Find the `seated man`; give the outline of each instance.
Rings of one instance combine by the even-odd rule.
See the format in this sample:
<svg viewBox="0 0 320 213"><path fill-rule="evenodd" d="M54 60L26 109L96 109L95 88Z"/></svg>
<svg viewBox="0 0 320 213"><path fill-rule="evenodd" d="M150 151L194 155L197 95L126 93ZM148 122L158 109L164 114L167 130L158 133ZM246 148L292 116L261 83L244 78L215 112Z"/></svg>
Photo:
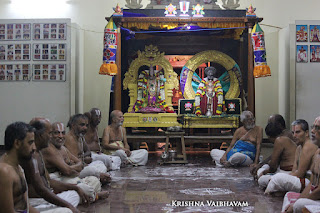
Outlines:
<svg viewBox="0 0 320 213"><path fill-rule="evenodd" d="M121 160L120 157L116 156L106 155L102 153L102 147L101 149L98 133L98 126L101 120L101 111L97 108L93 108L88 112L84 114L88 117L89 123L89 125L86 133L85 136L86 141L88 146L91 151L91 156L93 161L99 160L105 163L106 167L110 170L115 170L120 169Z"/></svg>
<svg viewBox="0 0 320 213"><path fill-rule="evenodd" d="M51 180L45 167L41 151L44 148L48 146L48 142L50 138L51 130L51 125L48 119L42 118L36 118L31 120L30 125L36 129L35 134L35 140L36 150L33 155L33 158L29 161L25 161L21 164L25 171L27 181L28 185L29 197L31 197L29 200L31 205L40 211L53 212L57 211L64 212L70 212L77 213L79 212L76 208L79 203L81 198L85 204L89 199L79 187L75 185L71 184L65 184L59 181ZM65 208L58 208L60 207L67 207Z"/></svg>
<svg viewBox="0 0 320 213"><path fill-rule="evenodd" d="M76 114L69 119L68 126L70 129L65 138L65 147L75 156L80 159L82 163L87 165L81 175L88 176L92 175L99 177L102 184L104 184L110 181L110 175L105 172L107 172L107 168L103 162L99 160L92 162L91 153L90 149L89 149L84 137L87 131L88 119L85 115L81 114Z"/></svg>
<svg viewBox="0 0 320 213"><path fill-rule="evenodd" d="M217 166L248 166L252 164L257 164L259 160L260 150L262 139L262 131L263 131L261 127L255 125L255 120L253 114L249 111L243 111L240 117L243 124L243 126L237 129L234 134L233 138L230 145L226 151L215 149L211 150L210 154Z"/></svg>
<svg viewBox="0 0 320 213"><path fill-rule="evenodd" d="M295 156L296 147L296 143L288 137L282 134L286 131L285 126L286 128L285 122L282 116L278 114L271 116L267 125L265 131L270 141L274 143L274 146L270 161L259 169L257 173L258 183L260 187L265 188L273 174L277 172L280 173L285 173L285 172L289 173L292 169Z"/></svg>
<svg viewBox="0 0 320 213"><path fill-rule="evenodd" d="M284 198L282 209L282 212L289 212L287 213L295 212L299 213L303 211L301 210L306 207L313 212L319 212L320 200L320 149L318 149L314 155L313 159L313 163L311 169L312 173L311 177L310 182L301 193L291 192L287 192ZM315 125L319 126L312 129L318 128L313 132L314 137L313 139L317 140L317 143L320 143L320 121Z"/></svg>
<svg viewBox="0 0 320 213"><path fill-rule="evenodd" d="M119 156L123 164L130 163L134 165L146 165L148 158L148 151L143 149L131 151L127 141L126 135L126 131L124 127L122 127L123 121L124 120L122 111L117 110L111 111L110 118L112 123L104 129L103 134L102 142L105 154Z"/></svg>
<svg viewBox="0 0 320 213"><path fill-rule="evenodd" d="M94 201L97 198L107 198L109 194L107 191L101 191L101 185L99 181L96 181L97 178L86 174L85 170L81 161L76 157L70 153L68 149L63 146L65 141L65 129L63 123L57 122L52 124L52 135L51 139L47 148L43 149L42 153L45 161L46 167L50 173L50 177L53 179L59 180L63 182L71 183L75 184L79 183L80 187L84 184L92 190L88 194ZM99 177L99 173L95 175Z"/></svg>
<svg viewBox="0 0 320 213"><path fill-rule="evenodd" d="M34 137L34 132L33 128L29 125L22 122L16 122L7 126L5 133L5 137L4 142L6 152L1 156L0 161L0 189L1 187L0 200L1 212L8 212L12 213L16 212L27 213L27 212L34 213L38 211L33 208L29 206L28 200L27 185L25 177L24 172L20 165L21 161L29 161L32 157L35 150Z"/></svg>
<svg viewBox="0 0 320 213"><path fill-rule="evenodd" d="M311 168L312 159L314 154L318 148L317 144L310 141L309 137L308 126L307 122L303 120L298 120L292 124L292 129L296 139L296 142L300 145L297 149L295 156L295 164L290 174L277 174L272 177L266 189L265 193L270 193L278 191L285 192L290 191L297 192L301 192L308 183L310 181L306 178L307 172Z"/></svg>

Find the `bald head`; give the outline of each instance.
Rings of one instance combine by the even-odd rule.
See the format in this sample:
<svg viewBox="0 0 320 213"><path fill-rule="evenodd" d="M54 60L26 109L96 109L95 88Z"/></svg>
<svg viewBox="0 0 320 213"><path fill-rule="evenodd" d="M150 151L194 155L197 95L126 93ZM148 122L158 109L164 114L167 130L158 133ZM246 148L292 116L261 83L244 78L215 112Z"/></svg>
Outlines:
<svg viewBox="0 0 320 213"><path fill-rule="evenodd" d="M52 124L52 135L51 142L55 147L59 149L64 145L65 141L65 127L63 123L61 122L56 122Z"/></svg>
<svg viewBox="0 0 320 213"><path fill-rule="evenodd" d="M41 117L36 117L32 119L29 124L36 129L35 130L34 135L35 133L35 143L38 150L40 150L47 147L48 145L48 143L51 138L51 124L49 120L49 119Z"/></svg>
<svg viewBox="0 0 320 213"><path fill-rule="evenodd" d="M113 110L115 111L112 111L110 115L111 123L112 125L121 126L122 126L124 119L123 114L122 112L118 110Z"/></svg>

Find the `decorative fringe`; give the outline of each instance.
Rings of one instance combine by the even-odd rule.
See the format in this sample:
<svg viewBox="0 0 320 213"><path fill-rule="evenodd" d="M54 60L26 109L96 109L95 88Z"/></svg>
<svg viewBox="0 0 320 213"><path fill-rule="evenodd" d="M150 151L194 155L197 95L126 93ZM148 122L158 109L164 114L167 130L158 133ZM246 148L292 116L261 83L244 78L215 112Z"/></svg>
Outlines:
<svg viewBox="0 0 320 213"><path fill-rule="evenodd" d="M257 65L259 66L255 66L254 69L253 74L255 78L264 77L271 76L271 74L270 67L267 65Z"/></svg>
<svg viewBox="0 0 320 213"><path fill-rule="evenodd" d="M101 75L107 75L112 76L117 75L118 72L117 65L112 63L113 64L107 63L103 63L100 68L99 73Z"/></svg>

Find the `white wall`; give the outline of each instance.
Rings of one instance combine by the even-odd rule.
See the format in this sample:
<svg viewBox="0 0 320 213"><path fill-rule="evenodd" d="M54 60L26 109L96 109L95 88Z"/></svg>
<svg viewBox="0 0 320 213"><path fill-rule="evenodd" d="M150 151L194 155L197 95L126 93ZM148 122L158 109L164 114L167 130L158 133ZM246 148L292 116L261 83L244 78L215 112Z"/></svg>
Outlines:
<svg viewBox="0 0 320 213"><path fill-rule="evenodd" d="M68 0L67 4L61 0L0 0L0 19L18 19L41 18L71 18L71 22L76 24L74 29L77 34L76 40L79 46L75 47L76 55L73 59L72 63L75 68L76 85L74 93L77 97L75 101L75 112L83 112L88 110L92 107L97 107L101 109L103 117L100 129L101 135L103 127L107 125L109 106L109 94L111 78L107 76L101 76L97 74L102 61L102 54L103 30L107 22L104 17L110 16L113 12L112 8L118 3L122 8L126 4L125 0ZM267 25L273 25L282 28L294 23L297 20L320 20L320 13L318 13L320 6L320 1L316 0L305 1L291 0L270 0L266 1L258 0L240 0L242 10L251 4L257 8L256 12L258 16L264 18L261 26L265 32L266 44L269 65L272 73L271 77L256 79L256 115L258 125L265 126L268 116L271 114L279 112L279 81L278 60L279 56L278 49L278 28L264 26ZM25 115L20 117L27 120L33 116ZM147 0L142 0L144 7L150 2ZM21 1L18 5L14 6L13 1ZM8 122L0 118L0 122ZM217 0L220 5L222 0ZM1 138L0 144L3 144Z"/></svg>

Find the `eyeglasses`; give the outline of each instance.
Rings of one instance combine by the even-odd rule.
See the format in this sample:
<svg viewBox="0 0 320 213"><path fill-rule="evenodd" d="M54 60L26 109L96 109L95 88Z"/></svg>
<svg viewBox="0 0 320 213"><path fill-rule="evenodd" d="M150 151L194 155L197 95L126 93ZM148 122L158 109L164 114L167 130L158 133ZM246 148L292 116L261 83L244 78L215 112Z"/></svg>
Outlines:
<svg viewBox="0 0 320 213"><path fill-rule="evenodd" d="M319 131L320 130L320 126L318 125L313 125L312 124L311 129L316 129L314 130Z"/></svg>

